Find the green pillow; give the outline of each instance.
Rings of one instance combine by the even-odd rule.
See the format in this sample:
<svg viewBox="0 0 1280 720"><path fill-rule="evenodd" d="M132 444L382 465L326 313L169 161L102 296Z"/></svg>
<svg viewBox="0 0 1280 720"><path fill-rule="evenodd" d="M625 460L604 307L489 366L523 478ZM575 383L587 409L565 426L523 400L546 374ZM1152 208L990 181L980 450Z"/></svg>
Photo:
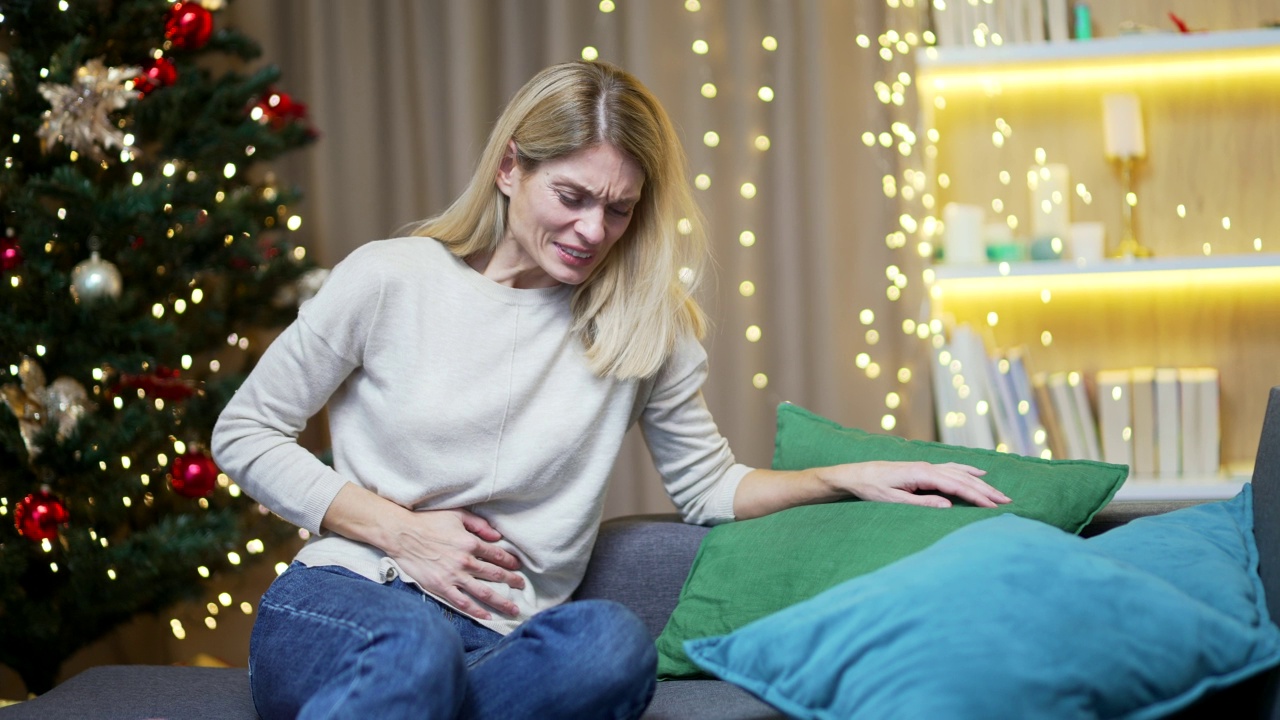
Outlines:
<svg viewBox="0 0 1280 720"><path fill-rule="evenodd" d="M1006 513L1032 518L1074 533L1085 527L1099 509L1106 505L1129 474L1126 466L1078 460L1056 461L873 434L843 426L791 404L779 405L773 467L783 471L875 460L958 462L987 470L983 479L1013 500L997 508L977 508L959 501L949 510L897 504L850 501L793 508L761 518L721 525L711 530L703 541L669 621L657 640L659 677L668 679L703 675L682 649L685 640L723 635L764 616L810 598L849 579L863 575L924 549L961 526Z"/></svg>

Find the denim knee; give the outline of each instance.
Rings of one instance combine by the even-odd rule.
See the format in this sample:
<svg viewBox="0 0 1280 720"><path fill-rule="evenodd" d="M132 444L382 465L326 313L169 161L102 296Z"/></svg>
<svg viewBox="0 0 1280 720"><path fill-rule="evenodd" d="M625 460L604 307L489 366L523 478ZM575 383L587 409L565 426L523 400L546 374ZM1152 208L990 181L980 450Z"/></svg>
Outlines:
<svg viewBox="0 0 1280 720"><path fill-rule="evenodd" d="M263 717L452 717L463 700L466 678L461 642L446 621L411 594L361 578L350 578L318 568L282 575L263 598L251 640L250 679L255 704Z"/></svg>
<svg viewBox="0 0 1280 720"><path fill-rule="evenodd" d="M656 681L657 654L653 641L642 621L630 610L620 603L606 600L585 600L570 603L548 611L551 616L544 619L563 628L566 654L572 657L591 658L590 662L579 665L575 670L580 673L578 686L583 692L593 688L597 701L615 701L619 719L638 715L651 699Z"/></svg>
<svg viewBox="0 0 1280 720"><path fill-rule="evenodd" d="M594 600L573 602L542 611L501 640L471 666L463 719L543 720L548 718L603 719L620 720L638 718L651 700L656 680L656 651L643 623L621 604Z"/></svg>

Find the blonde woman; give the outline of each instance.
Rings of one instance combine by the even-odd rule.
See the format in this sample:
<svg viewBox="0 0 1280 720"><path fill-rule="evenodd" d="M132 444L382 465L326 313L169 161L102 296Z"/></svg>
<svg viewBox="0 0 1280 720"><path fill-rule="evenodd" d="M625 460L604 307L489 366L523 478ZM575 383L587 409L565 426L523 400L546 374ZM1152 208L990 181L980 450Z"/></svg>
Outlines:
<svg viewBox="0 0 1280 720"><path fill-rule="evenodd" d="M250 675L255 704L262 717L633 718L642 714L654 690L655 650L640 620L620 605L602 601L566 602L583 576L600 521L607 478L628 428L639 422L665 486L686 522L714 524L847 496L938 505L946 499L913 491L939 490L985 507L1008 501L967 466L879 463L781 473L738 465L701 399L707 357L698 342L706 322L691 293L707 252L677 136L661 105L632 75L605 63L573 62L545 69L516 94L498 121L470 184L453 205L406 237L366 244L335 268L325 286L267 351L222 415L213 435L217 463L252 496L313 536L263 597L250 645ZM328 402L335 464L331 470L295 443L302 426Z"/></svg>

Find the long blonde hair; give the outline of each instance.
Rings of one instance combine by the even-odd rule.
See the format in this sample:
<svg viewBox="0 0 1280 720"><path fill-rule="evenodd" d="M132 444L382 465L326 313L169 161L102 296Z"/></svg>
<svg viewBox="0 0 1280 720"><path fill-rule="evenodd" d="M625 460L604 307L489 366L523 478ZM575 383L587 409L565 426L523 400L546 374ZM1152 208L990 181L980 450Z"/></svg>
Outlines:
<svg viewBox="0 0 1280 720"><path fill-rule="evenodd" d="M670 355L682 333L703 337L707 321L693 294L707 260L707 245L701 218L688 183L685 156L673 126L661 104L634 76L608 63L577 61L549 67L535 76L513 97L496 123L467 189L443 212L411 228L414 235L435 237L461 258L493 251L505 233L508 199L496 186L496 174L512 140L525 173L544 162L607 143L636 159L646 180L626 232L572 297L573 330L583 341L589 366L600 376L637 379L655 374Z"/></svg>

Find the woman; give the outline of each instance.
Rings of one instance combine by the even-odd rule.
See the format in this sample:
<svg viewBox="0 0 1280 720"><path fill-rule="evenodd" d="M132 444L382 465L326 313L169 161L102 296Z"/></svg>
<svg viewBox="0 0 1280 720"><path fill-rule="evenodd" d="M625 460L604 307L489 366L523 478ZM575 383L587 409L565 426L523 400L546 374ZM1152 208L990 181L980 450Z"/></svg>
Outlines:
<svg viewBox="0 0 1280 720"><path fill-rule="evenodd" d="M639 422L669 493L687 522L713 524L847 496L945 506L945 498L912 492L933 489L988 507L1007 500L967 466L879 462L786 473L737 465L701 399L707 356L697 341L705 322L691 292L706 252L677 137L661 105L633 76L604 63L573 62L545 69L518 92L497 122L470 185L448 210L418 227L416 236L371 243L351 254L270 348L220 418L213 437L217 461L249 494L314 536L264 596L251 641L250 674L255 703L263 717L638 717L654 692L655 650L638 618L616 603L567 601L584 573L600 518L606 481L628 427ZM328 402L336 467L325 467L295 442L302 426Z"/></svg>

